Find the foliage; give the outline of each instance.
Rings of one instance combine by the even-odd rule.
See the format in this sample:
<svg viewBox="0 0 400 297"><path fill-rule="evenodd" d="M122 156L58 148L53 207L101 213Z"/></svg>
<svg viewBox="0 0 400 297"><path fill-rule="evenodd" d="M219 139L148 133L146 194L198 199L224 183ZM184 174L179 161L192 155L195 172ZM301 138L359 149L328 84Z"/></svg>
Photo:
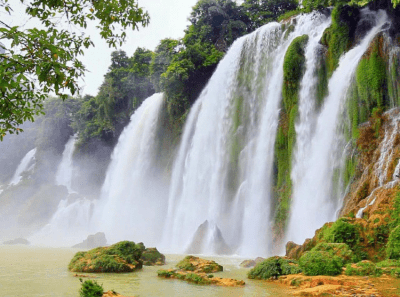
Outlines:
<svg viewBox="0 0 400 297"><path fill-rule="evenodd" d="M298 6L297 1L291 0L245 0L242 5L244 11L251 21L250 29L253 30L269 22L273 21L277 21L282 15L285 18L292 16L295 13L299 13L295 10Z"/></svg>
<svg viewBox="0 0 400 297"><path fill-rule="evenodd" d="M380 262L376 263L376 265L378 268L395 267L400 267L400 260L392 259L387 259Z"/></svg>
<svg viewBox="0 0 400 297"><path fill-rule="evenodd" d="M268 279L272 277L276 278L281 275L296 274L301 272L301 270L298 266L296 261L283 258L279 257L271 257L257 264L254 268L250 270L248 274L248 278L253 279Z"/></svg>
<svg viewBox="0 0 400 297"><path fill-rule="evenodd" d="M354 255L352 250L351 250L347 244L343 243L323 243L323 242L318 244L311 250L314 251L323 251L328 253L332 256L337 256L342 259L343 264L351 263L354 258Z"/></svg>
<svg viewBox="0 0 400 297"><path fill-rule="evenodd" d="M386 254L389 259L400 259L400 225L398 226L392 230L389 236L386 248Z"/></svg>
<svg viewBox="0 0 400 297"><path fill-rule="evenodd" d="M168 111L173 121L175 121L182 117L200 93L203 88L214 71L217 64L221 59L228 48L236 38L249 32L247 25L249 21L247 17L235 1L229 0L200 0L193 8L191 15L189 18L191 24L185 32L180 49L173 57L170 64L167 69L161 76L161 83L162 89L166 94L168 106Z"/></svg>
<svg viewBox="0 0 400 297"><path fill-rule="evenodd" d="M355 226L348 222L344 218L340 218L329 227L324 230L323 236L325 241L329 243L345 243L351 248L357 244L359 240L359 234Z"/></svg>
<svg viewBox="0 0 400 297"><path fill-rule="evenodd" d="M34 121L34 116L42 113L43 103L48 94L53 92L65 100L69 93L74 94L79 91L78 80L86 70L79 58L84 49L95 45L89 36L63 29L59 24L65 24L70 27L74 26L79 29L86 29L88 21L98 21L98 27L101 36L111 46L121 45L126 37L125 29L130 28L136 29L139 25L146 26L149 21L149 15L140 8L135 0L111 1L102 0L98 1L80 0L59 1L49 0L21 1L26 7L25 13L30 17L41 22L42 29L36 28L26 29L22 26L11 26L5 21L1 20L0 41L5 41L6 45L2 45L4 53L0 54L0 75L2 79L0 83L0 108L2 112L0 118L0 140L7 133L17 133L21 130L18 126L27 120ZM0 0L0 8L3 13L14 14L13 9L8 0ZM120 26L121 32L115 29L116 24Z"/></svg>
<svg viewBox="0 0 400 297"><path fill-rule="evenodd" d="M95 281L90 280L86 280L86 281L82 283L82 286L80 290L80 296L83 297L99 297L103 296L103 292L104 290L102 286L100 285Z"/></svg>
<svg viewBox="0 0 400 297"><path fill-rule="evenodd" d="M379 276L383 273L381 269L376 267L376 266L373 262L369 261L362 261L355 264L347 264L345 274L349 276L353 275L364 276Z"/></svg>
<svg viewBox="0 0 400 297"><path fill-rule="evenodd" d="M337 256L332 256L329 252L312 250L307 252L300 257L299 261L299 265L305 275L311 275L309 276L318 275L330 275L332 276L340 274L342 272L343 260Z"/></svg>

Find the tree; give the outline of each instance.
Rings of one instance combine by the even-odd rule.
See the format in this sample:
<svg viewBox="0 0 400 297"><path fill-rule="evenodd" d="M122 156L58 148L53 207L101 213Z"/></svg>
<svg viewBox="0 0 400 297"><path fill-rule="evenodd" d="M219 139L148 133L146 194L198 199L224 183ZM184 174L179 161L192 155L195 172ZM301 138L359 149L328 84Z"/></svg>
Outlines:
<svg viewBox="0 0 400 297"><path fill-rule="evenodd" d="M4 21L0 20L0 39L5 45L0 45L3 49L0 54L0 141L8 133L17 133L21 131L18 126L27 120L33 121L35 115L42 113L44 101L49 93L54 93L63 99L67 98L70 92L73 96L79 90L78 78L84 75L85 68L80 59L84 49L94 45L90 37L77 31L86 29L88 21L97 21L101 37L111 46L116 47L125 41L127 28L138 29L138 25L145 26L149 24L149 14L139 7L136 0L31 0L20 0L26 7L25 13L31 17L41 22L43 28L36 28L26 29L21 26L10 26ZM0 13L7 13L11 15L15 12L7 0L0 0ZM69 28L64 30L63 25Z"/></svg>

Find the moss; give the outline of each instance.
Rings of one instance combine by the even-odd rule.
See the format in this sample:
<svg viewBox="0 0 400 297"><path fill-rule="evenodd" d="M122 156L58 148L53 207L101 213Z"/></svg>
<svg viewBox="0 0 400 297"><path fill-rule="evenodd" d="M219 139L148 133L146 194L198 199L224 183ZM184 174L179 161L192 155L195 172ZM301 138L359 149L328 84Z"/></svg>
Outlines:
<svg viewBox="0 0 400 297"><path fill-rule="evenodd" d="M365 53L356 70L357 92L360 101L365 104L367 110L371 112L374 107L380 108L384 106L389 106L387 90L386 67L386 63L383 57L382 46L383 42L382 37L375 38L366 54Z"/></svg>
<svg viewBox="0 0 400 297"><path fill-rule="evenodd" d="M178 262L176 266L180 269L187 271L192 271L208 273L215 272L223 271L223 267L214 261L209 260L211 261L201 259L197 257L191 256L186 256L184 259L179 262Z"/></svg>
<svg viewBox="0 0 400 297"><path fill-rule="evenodd" d="M400 226L398 226L392 230L389 236L386 248L386 252L387 258L392 259L400 259Z"/></svg>
<svg viewBox="0 0 400 297"><path fill-rule="evenodd" d="M353 42L356 25L359 19L359 12L357 8L348 6L341 4L337 4L332 11L332 22L330 27L326 29L320 42L328 47L327 58L327 63L328 77L330 77L339 64L339 60L342 55L349 50Z"/></svg>
<svg viewBox="0 0 400 297"><path fill-rule="evenodd" d="M299 265L305 275L313 276L316 275L330 275L332 276L340 274L342 271L343 262L341 258L337 256L333 255L333 257L329 252L312 250L300 257L299 261Z"/></svg>
<svg viewBox="0 0 400 297"><path fill-rule="evenodd" d="M197 284L209 284L212 282L207 279L208 278L203 278L203 277L197 274L193 273L188 273L187 275L186 273L185 279L186 281Z"/></svg>
<svg viewBox="0 0 400 297"><path fill-rule="evenodd" d="M381 269L376 267L376 266L373 262L369 261L362 261L355 264L347 264L345 274L349 276L355 275L362 276L380 276L382 275L382 271Z"/></svg>
<svg viewBox="0 0 400 297"><path fill-rule="evenodd" d="M276 169L276 174L274 177L275 201L275 232L280 235L285 230L290 209L290 200L292 188L292 182L290 177L292 156L292 152L296 137L295 128L295 123L297 118L298 108L298 99L301 80L304 72L305 62L304 49L308 41L308 35L304 35L294 39L285 54L283 68L283 83L282 92L283 98L275 146L275 156L274 165Z"/></svg>
<svg viewBox="0 0 400 297"><path fill-rule="evenodd" d="M271 257L257 264L254 268L250 270L248 274L248 278L253 279L265 279L276 278L281 275L296 274L301 272L298 266L296 261L283 258L279 257Z"/></svg>

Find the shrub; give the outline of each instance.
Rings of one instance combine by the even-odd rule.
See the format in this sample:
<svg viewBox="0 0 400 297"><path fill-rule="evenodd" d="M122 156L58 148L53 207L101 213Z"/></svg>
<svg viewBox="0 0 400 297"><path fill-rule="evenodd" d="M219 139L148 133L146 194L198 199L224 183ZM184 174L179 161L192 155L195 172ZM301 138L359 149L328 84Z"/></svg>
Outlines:
<svg viewBox="0 0 400 297"><path fill-rule="evenodd" d="M362 261L355 264L347 264L345 274L349 276L355 275L362 276L379 276L383 273L381 269L376 267L376 266L373 262L369 261Z"/></svg>
<svg viewBox="0 0 400 297"><path fill-rule="evenodd" d="M80 296L83 297L102 297L103 295L103 287L100 285L95 281L90 280L86 280L86 281L82 283L82 286L80 290Z"/></svg>
<svg viewBox="0 0 400 297"><path fill-rule="evenodd" d="M400 260L388 259L383 261L382 261L378 263L376 263L376 266L380 268L393 267L400 267Z"/></svg>
<svg viewBox="0 0 400 297"><path fill-rule="evenodd" d="M346 243L350 248L354 246L358 243L359 239L359 234L355 226L346 221L344 218L339 219L329 227L324 230L324 238L326 242L331 243Z"/></svg>
<svg viewBox="0 0 400 297"><path fill-rule="evenodd" d="M253 279L268 279L272 277L277 277L281 275L294 274L302 272L297 265L296 266L297 262L290 260L278 257L271 257L257 264L254 268L250 270L248 274L248 278Z"/></svg>
<svg viewBox="0 0 400 297"><path fill-rule="evenodd" d="M386 254L389 259L400 259L400 226L397 226L396 228L392 230L389 236L386 249Z"/></svg>
<svg viewBox="0 0 400 297"><path fill-rule="evenodd" d="M309 276L320 275L329 275L333 276L341 273L343 264L343 260L339 257L334 255L332 256L329 252L312 250L305 253L299 260L299 265L305 275L311 275Z"/></svg>
<svg viewBox="0 0 400 297"><path fill-rule="evenodd" d="M351 262L354 258L355 257L353 252L346 243L320 243L311 250L316 251L322 251L327 252L332 256L337 256L342 259L342 263L343 265Z"/></svg>

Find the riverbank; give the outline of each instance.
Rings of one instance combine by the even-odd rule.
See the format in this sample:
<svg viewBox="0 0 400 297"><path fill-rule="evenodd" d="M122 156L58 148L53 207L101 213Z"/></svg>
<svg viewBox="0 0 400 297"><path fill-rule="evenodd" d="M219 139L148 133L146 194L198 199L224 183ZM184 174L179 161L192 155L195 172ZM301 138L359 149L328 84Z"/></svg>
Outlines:
<svg viewBox="0 0 400 297"><path fill-rule="evenodd" d="M290 275L281 276L276 280L264 281L270 283L276 283L281 285L283 291L286 288L288 296L310 296L317 297L322 296L326 297L331 296L374 297L393 297L400 296L400 279L395 278L384 275L380 277L356 276L347 276L343 274L338 276L306 276L302 274L294 274Z"/></svg>

